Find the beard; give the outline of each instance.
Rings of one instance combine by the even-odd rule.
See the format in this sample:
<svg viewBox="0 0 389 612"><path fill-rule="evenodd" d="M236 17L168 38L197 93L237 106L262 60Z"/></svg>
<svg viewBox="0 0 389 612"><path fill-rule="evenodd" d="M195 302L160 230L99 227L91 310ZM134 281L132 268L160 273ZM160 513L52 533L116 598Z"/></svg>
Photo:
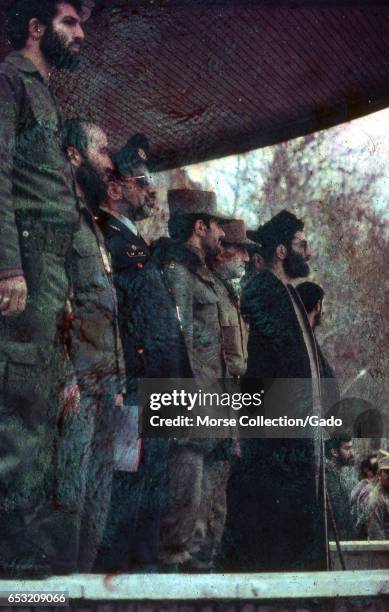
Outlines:
<svg viewBox="0 0 389 612"><path fill-rule="evenodd" d="M86 158L80 167L76 171L76 179L84 195L88 207L94 215L98 214L100 205L107 199L107 186L101 177Z"/></svg>
<svg viewBox="0 0 389 612"><path fill-rule="evenodd" d="M346 459L341 455L339 455L337 459L338 465L344 467L349 466L353 466L354 464L354 457L352 456Z"/></svg>
<svg viewBox="0 0 389 612"><path fill-rule="evenodd" d="M229 280L240 279L244 275L245 269L243 262L239 260L233 259L221 262L217 265L216 270L224 279Z"/></svg>
<svg viewBox="0 0 389 612"><path fill-rule="evenodd" d="M310 271L309 266L305 258L299 253L294 252L289 246L288 251L287 258L284 260L283 265L285 273L292 279L299 278L307 277Z"/></svg>
<svg viewBox="0 0 389 612"><path fill-rule="evenodd" d="M52 66L59 69L73 70L78 66L80 59L80 55L78 52L73 54L67 46L62 36L54 31L51 24L46 29L41 39L40 45L40 49L46 61ZM82 44L78 40L77 43Z"/></svg>
<svg viewBox="0 0 389 612"><path fill-rule="evenodd" d="M135 209L133 215L135 221L141 221L146 219L149 218L154 215L154 208L148 204L147 203L142 206L138 208Z"/></svg>

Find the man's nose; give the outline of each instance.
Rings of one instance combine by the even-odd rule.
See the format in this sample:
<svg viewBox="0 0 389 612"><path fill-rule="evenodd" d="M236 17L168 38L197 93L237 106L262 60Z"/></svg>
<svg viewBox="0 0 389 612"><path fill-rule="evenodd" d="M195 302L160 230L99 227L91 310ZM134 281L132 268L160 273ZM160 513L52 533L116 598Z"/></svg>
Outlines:
<svg viewBox="0 0 389 612"><path fill-rule="evenodd" d="M85 34L83 29L79 23L76 30L76 38L82 41L84 41L85 37Z"/></svg>
<svg viewBox="0 0 389 612"><path fill-rule="evenodd" d="M311 257L311 251L308 245L307 245L305 253L306 258L309 260Z"/></svg>
<svg viewBox="0 0 389 612"><path fill-rule="evenodd" d="M109 171L113 172L115 170L115 166L111 158L111 157L108 156L107 159L107 171Z"/></svg>
<svg viewBox="0 0 389 612"><path fill-rule="evenodd" d="M225 237L225 233L221 227L219 227L219 239L221 239Z"/></svg>
<svg viewBox="0 0 389 612"><path fill-rule="evenodd" d="M249 255L247 250L245 249L243 249L242 252L242 258L243 262L249 262Z"/></svg>

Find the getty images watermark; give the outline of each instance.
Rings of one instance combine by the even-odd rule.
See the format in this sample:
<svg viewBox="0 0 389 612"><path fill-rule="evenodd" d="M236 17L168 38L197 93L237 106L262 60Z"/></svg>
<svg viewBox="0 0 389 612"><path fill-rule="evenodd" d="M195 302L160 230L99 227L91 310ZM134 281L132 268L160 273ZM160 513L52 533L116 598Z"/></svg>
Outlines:
<svg viewBox="0 0 389 612"><path fill-rule="evenodd" d="M197 386L193 380L171 380L149 379L140 382L140 402L143 408L142 428L144 436L155 437L172 437L176 438L192 436L199 437L230 437L235 434L247 438L276 437L297 438L316 437L318 428L324 428L326 435L334 435L347 432L358 437L382 436L382 417L364 400L353 399L353 412L348 404L344 411L338 396L336 383L331 379L322 381L320 403L313 399L312 379L280 379L264 382L264 389L258 389L258 384L252 389L241 388L231 381L227 384L223 381L205 390ZM362 423L363 427L360 433L355 433L358 423Z"/></svg>

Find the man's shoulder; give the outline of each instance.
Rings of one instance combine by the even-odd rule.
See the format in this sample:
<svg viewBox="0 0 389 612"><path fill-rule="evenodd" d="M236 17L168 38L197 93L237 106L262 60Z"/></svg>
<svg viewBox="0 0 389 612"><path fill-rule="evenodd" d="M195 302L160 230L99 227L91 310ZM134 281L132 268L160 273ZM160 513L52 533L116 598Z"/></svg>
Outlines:
<svg viewBox="0 0 389 612"><path fill-rule="evenodd" d="M114 268L126 268L139 265L141 267L145 264L149 257L149 247L142 237L136 235L118 219L106 213L99 216L99 226L104 236L107 247L112 257Z"/></svg>
<svg viewBox="0 0 389 612"><path fill-rule="evenodd" d="M271 272L266 270L257 274L243 289L241 299L242 309L248 317L252 314L252 311L258 312L262 312L268 316L276 317L283 309L288 298L288 293L282 282Z"/></svg>
<svg viewBox="0 0 389 612"><path fill-rule="evenodd" d="M9 95L10 90L14 96L21 95L25 88L25 83L22 72L19 71L16 65L9 61L7 56L0 64L0 96L3 97Z"/></svg>

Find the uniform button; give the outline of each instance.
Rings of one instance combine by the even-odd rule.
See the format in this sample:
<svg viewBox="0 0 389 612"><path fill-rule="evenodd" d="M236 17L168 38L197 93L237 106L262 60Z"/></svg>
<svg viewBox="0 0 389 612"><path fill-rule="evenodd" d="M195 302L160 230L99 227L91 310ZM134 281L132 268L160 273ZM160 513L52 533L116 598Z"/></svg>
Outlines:
<svg viewBox="0 0 389 612"><path fill-rule="evenodd" d="M26 238L29 237L29 232L26 230L22 232L22 236Z"/></svg>

